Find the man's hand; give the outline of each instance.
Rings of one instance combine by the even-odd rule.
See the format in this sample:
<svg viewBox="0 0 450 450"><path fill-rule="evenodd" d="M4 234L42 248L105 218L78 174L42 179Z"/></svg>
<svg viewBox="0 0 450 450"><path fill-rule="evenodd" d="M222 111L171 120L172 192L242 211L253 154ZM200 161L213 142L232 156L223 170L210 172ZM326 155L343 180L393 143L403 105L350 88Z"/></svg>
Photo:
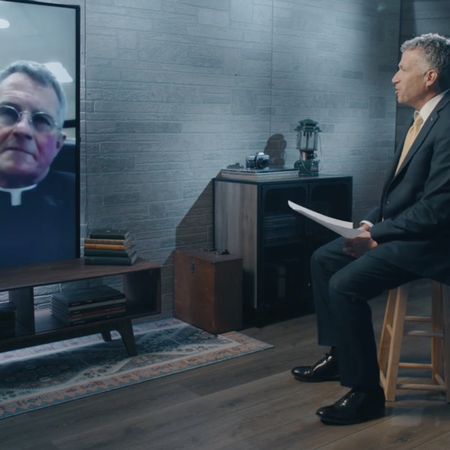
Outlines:
<svg viewBox="0 0 450 450"><path fill-rule="evenodd" d="M368 230L368 226L364 224L364 225L359 228L363 232L354 238L348 239L344 239L342 246L344 252L349 255L353 257L357 258L363 255L368 251L374 248L378 245L377 242L372 239L369 231Z"/></svg>

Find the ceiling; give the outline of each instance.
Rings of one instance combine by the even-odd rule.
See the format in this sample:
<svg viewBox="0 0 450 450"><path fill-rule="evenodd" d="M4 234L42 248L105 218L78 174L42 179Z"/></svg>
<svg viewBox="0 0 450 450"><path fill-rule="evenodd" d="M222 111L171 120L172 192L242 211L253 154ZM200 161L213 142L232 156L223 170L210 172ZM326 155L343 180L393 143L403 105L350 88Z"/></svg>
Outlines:
<svg viewBox="0 0 450 450"><path fill-rule="evenodd" d="M78 75L76 68L76 9L72 7L66 7L47 4L37 4L0 0L0 18L10 21L10 27L6 29L0 29L0 52L1 70L13 62L19 60L32 60L40 63L59 62L64 66L74 80ZM62 84L67 97L68 108L66 120L72 120L76 118L76 82Z"/></svg>

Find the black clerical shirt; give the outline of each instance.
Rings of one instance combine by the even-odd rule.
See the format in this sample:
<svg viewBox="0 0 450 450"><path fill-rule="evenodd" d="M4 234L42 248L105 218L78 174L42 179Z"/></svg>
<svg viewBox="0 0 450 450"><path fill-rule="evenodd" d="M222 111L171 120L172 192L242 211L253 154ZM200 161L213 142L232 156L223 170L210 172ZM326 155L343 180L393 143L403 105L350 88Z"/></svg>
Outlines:
<svg viewBox="0 0 450 450"><path fill-rule="evenodd" d="M21 192L21 203L18 207L11 204L11 196L9 192L0 191L0 268L40 263L75 258L77 245L76 238L77 217L76 186L74 174L62 172L51 171L35 188Z"/></svg>

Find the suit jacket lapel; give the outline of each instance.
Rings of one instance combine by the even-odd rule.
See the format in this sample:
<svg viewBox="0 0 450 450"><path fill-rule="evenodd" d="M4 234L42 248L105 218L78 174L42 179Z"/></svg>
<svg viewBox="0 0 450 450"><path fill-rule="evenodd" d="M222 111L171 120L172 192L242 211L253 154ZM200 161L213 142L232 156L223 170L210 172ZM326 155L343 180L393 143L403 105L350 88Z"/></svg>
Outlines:
<svg viewBox="0 0 450 450"><path fill-rule="evenodd" d="M395 174L398 163L402 150L405 139L409 129L414 121L412 116L409 122L405 129L401 140L397 147L395 154L390 167L387 173L383 186L381 201L381 205L384 205L385 198L393 180L395 179Z"/></svg>
<svg viewBox="0 0 450 450"><path fill-rule="evenodd" d="M439 116L438 116L437 112L433 111L421 128L408 153L402 163L395 177L403 170L404 170L407 165L413 156L418 150L423 142L423 141L436 122Z"/></svg>
<svg viewBox="0 0 450 450"><path fill-rule="evenodd" d="M411 127L414 121L413 115L409 121L409 122L405 128L402 138L399 142L388 174L388 180L392 180L394 177L395 173L402 150L404 143L410 127Z"/></svg>
<svg viewBox="0 0 450 450"><path fill-rule="evenodd" d="M415 152L419 149L421 144L436 122L439 117L439 112L446 107L450 102L450 93L448 93L438 104L425 122L407 156L403 162L401 168L396 174L396 170L404 142L408 131L413 122L413 118L412 117L409 124L406 128L398 146L394 157L388 172L383 186L380 209L380 219L383 215L383 209L388 191L398 178L397 176L404 170Z"/></svg>

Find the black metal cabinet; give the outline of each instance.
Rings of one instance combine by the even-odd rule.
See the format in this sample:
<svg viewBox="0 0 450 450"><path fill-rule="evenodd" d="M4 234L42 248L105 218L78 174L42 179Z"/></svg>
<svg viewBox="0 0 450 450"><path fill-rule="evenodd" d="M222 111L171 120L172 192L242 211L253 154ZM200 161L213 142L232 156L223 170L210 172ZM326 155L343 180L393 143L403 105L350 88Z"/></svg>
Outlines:
<svg viewBox="0 0 450 450"><path fill-rule="evenodd" d="M257 317L278 310L292 308L302 315L314 311L311 288L309 261L314 250L338 236L335 233L295 212L288 205L288 200L318 212L338 219L351 221L352 212L352 178L321 175L317 177L298 177L282 180L258 180L218 178L213 179L214 193L214 246L219 249L227 249L230 253L243 258L244 282L244 309Z"/></svg>

